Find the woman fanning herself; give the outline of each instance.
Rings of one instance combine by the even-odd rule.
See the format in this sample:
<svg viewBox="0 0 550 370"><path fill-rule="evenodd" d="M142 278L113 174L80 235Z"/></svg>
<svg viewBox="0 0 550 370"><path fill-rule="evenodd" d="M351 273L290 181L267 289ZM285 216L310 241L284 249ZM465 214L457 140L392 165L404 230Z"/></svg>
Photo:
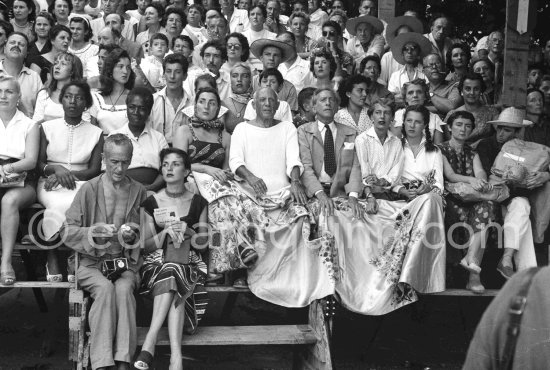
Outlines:
<svg viewBox="0 0 550 370"><path fill-rule="evenodd" d="M491 222L496 220L497 207L495 203L487 201L464 203L448 194L445 220L446 230L458 223L465 223L468 228L457 228L449 241L451 244L468 247L466 256L460 261L460 265L469 271L469 280L466 288L475 293L483 293L485 289L480 280L481 264L484 249L486 233L482 233ZM484 192L492 189L492 185L487 182L487 175L483 169L479 155L465 142L475 127L475 120L471 112L457 111L448 118L448 123L451 133L450 141L443 143L440 147L444 157L443 161L445 178L451 183L464 182L469 184L477 191Z"/></svg>
<svg viewBox="0 0 550 370"><path fill-rule="evenodd" d="M38 123L63 117L63 112L60 93L64 86L71 81L81 80L83 77L83 70L81 61L77 56L65 52L57 56L52 67L52 78L47 87L38 92L36 104L33 119ZM84 119L89 122L91 117L86 112Z"/></svg>
<svg viewBox="0 0 550 370"><path fill-rule="evenodd" d="M207 268L199 252L207 247L207 203L204 198L186 190L185 183L190 171L190 158L183 150L173 148L162 150L160 154L163 178L166 183L166 188L151 196L142 204L144 217L141 233L144 241L145 263L141 269L142 285L142 293L153 297L153 311L151 323L140 353L134 365L135 369L144 370L151 369L158 334L167 316L171 352L169 370L183 370L181 346L183 329L190 334L194 333L206 308L206 293L203 287L206 276ZM176 214L171 220L157 218L157 213L162 210ZM197 233L204 236L192 237Z"/></svg>
<svg viewBox="0 0 550 370"><path fill-rule="evenodd" d="M19 83L13 77L3 76L0 79L0 119L3 133L0 137L0 199L1 203L0 212L0 233L2 240L2 248L0 272L0 284L11 285L15 282L15 273L11 264L13 251L19 226L19 211L29 206L34 202L36 197L35 184L27 177L23 187L9 187L9 181L35 169L38 155L39 139L38 126L29 118L16 108L21 95Z"/></svg>
<svg viewBox="0 0 550 370"><path fill-rule="evenodd" d="M65 213L70 206L77 192L86 181L98 175L101 169L101 156L103 145L102 130L83 119L83 114L93 103L89 86L83 81L68 81L62 88L58 96L64 113L64 117L43 122L41 126L41 137L39 161L38 166L42 176L37 186L38 201L46 208L42 225L43 236L45 240L51 240L59 230L65 218ZM48 250L47 281L61 281L57 260L56 251Z"/></svg>
<svg viewBox="0 0 550 370"><path fill-rule="evenodd" d="M34 57L31 61L30 68L40 74L43 83L44 83L51 78L51 68L56 57L60 54L68 51L72 36L71 31L65 26L61 25L57 25L52 27L49 33L50 41L52 45L52 49L48 53Z"/></svg>

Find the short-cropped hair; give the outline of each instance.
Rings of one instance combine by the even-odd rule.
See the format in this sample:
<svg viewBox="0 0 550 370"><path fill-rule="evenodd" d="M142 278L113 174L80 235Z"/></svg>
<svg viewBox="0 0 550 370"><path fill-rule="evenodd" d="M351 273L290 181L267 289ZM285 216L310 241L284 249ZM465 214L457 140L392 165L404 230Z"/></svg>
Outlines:
<svg viewBox="0 0 550 370"><path fill-rule="evenodd" d="M167 63L168 64L180 64L185 75L187 73L189 65L189 62L182 53L173 53L168 55L163 59L163 72L165 71Z"/></svg>
<svg viewBox="0 0 550 370"><path fill-rule="evenodd" d="M114 146L125 146L129 149L130 157L132 156L133 152L133 145L130 139L124 134L120 133L116 133L107 137L104 142L103 151L103 153L106 153L109 147Z"/></svg>
<svg viewBox="0 0 550 370"><path fill-rule="evenodd" d="M314 105L317 103L318 96L323 92L326 91L332 92L331 93L335 99L338 107L340 103L340 99L337 93L333 89L326 87L325 88L321 88L317 89L314 91L312 101Z"/></svg>
<svg viewBox="0 0 550 370"><path fill-rule="evenodd" d="M455 120L459 118L469 119L472 123L473 127L475 127L475 118L473 114L467 111L461 110L460 110L453 112L447 119L447 125L451 128Z"/></svg>

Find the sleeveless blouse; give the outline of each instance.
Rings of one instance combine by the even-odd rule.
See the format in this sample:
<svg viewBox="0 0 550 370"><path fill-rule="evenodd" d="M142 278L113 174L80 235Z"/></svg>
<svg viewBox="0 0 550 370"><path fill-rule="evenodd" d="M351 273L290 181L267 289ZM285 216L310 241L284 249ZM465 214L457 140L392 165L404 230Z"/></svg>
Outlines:
<svg viewBox="0 0 550 370"><path fill-rule="evenodd" d="M222 129L219 130L218 141L217 143L202 141L198 139L191 124L189 126L193 139L188 149L190 158L192 163L198 163L222 169L224 162L226 153L222 143Z"/></svg>

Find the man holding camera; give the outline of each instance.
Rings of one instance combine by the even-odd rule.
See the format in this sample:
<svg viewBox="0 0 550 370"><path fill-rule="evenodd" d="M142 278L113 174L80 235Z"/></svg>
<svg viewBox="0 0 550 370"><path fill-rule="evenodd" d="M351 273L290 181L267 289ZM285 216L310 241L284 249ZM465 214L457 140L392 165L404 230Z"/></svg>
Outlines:
<svg viewBox="0 0 550 370"><path fill-rule="evenodd" d="M138 272L141 264L139 242L139 206L146 198L146 189L125 175L131 161L133 148L130 140L124 134L115 134L105 139L103 150L103 159L106 169L105 173L87 182L78 192L66 215L66 222L60 231L66 245L82 255L76 273L79 285L91 294L94 301L89 312L89 323L91 331L91 340L90 356L93 369L106 369L116 365L118 369L130 369L130 365L136 346L136 304L133 292L138 287L139 279Z"/></svg>

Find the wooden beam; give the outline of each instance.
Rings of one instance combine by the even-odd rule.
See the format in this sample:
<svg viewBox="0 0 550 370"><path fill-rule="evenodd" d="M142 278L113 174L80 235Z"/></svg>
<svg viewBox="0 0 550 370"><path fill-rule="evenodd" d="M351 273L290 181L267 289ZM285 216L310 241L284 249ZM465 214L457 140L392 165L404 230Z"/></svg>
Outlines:
<svg viewBox="0 0 550 370"><path fill-rule="evenodd" d="M512 106L525 106L526 102L527 79L528 73L528 54L529 50L530 30L521 35L516 30L516 20L513 16L517 11L520 0L507 0L507 14L505 34L504 66L502 92L499 103L503 105ZM529 6L534 6L535 1L531 1Z"/></svg>
<svg viewBox="0 0 550 370"><path fill-rule="evenodd" d="M396 1L394 0L378 0L378 18L388 22L392 19L395 18L395 9Z"/></svg>

